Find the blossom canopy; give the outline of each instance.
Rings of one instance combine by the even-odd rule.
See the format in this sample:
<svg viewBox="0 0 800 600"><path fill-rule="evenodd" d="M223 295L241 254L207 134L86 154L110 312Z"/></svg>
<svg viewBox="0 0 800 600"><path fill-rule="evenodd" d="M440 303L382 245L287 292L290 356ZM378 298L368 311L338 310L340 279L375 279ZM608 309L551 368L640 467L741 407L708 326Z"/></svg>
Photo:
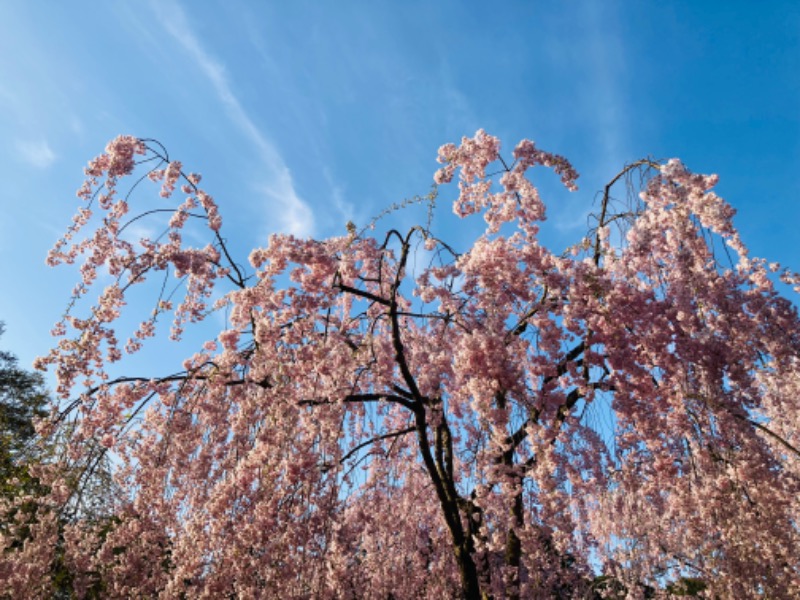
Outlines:
<svg viewBox="0 0 800 600"><path fill-rule="evenodd" d="M249 268L233 259L216 201L158 143L123 135L89 165L76 219L48 257L49 264L80 263L81 276L67 313L54 331L59 343L37 365L56 371L60 401L40 428L43 437L69 426L72 439L61 460L38 469L52 493L36 499L36 518L0 529L0 576L18 596L47 596L52 590L51 566L56 558L69 566L74 594L111 597L466 598L640 597L694 591L722 597L800 596L800 450L800 323L796 308L779 290L800 284L799 275L750 255L732 222L734 210L712 191L718 178L691 173L680 161L639 161L625 167L605 186L592 227L565 252L552 252L540 240L547 209L533 180L554 171L568 190L576 189L577 173L568 160L523 140L504 161L499 139L482 132L439 150L438 193L454 195L453 210L460 217L482 216L486 228L470 243L441 240L432 222L376 235L380 223L321 241L276 234L249 255ZM193 324L225 324L172 374L117 375L128 359L161 334L157 321L170 314L176 340ZM82 518L81 481L101 456L113 455L120 492L113 514L102 520ZM168 218L158 239L131 239L128 224L142 216ZM158 208L138 204L134 191L143 172L158 187ZM157 299L136 314L135 291L154 281ZM613 192L637 173L643 183L637 194L618 200ZM120 342L122 314L143 321L126 342Z"/></svg>

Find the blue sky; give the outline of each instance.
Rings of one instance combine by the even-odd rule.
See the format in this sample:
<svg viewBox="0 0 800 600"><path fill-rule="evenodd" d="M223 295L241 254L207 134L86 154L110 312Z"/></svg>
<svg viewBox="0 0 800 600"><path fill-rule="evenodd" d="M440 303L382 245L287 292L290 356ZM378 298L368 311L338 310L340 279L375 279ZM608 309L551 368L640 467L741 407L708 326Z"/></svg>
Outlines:
<svg viewBox="0 0 800 600"><path fill-rule="evenodd" d="M227 234L242 258L275 230L322 237L342 233L349 218L362 225L391 202L430 190L437 147L483 128L501 138L509 151L522 137L570 158L581 174L579 193L568 196L551 181L543 181L554 243L570 244L582 236L594 195L625 163L644 156L682 158L692 170L720 174L719 192L739 211L736 222L754 253L800 268L796 230L800 217L800 3L715 1L617 2L610 0L505 2L449 1L150 1L0 2L0 253L0 317L8 327L0 346L14 351L26 365L50 346L49 330L63 310L76 273L44 266L46 252L71 219L84 164L119 133L159 139L190 170L204 174L204 187L220 204ZM442 207L453 193L445 188Z"/></svg>

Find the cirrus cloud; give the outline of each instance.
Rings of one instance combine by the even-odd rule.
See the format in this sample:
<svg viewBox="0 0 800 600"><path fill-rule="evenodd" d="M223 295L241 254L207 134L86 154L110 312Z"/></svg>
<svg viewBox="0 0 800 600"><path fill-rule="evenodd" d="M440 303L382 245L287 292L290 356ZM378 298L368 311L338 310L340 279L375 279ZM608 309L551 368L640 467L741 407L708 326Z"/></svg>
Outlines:
<svg viewBox="0 0 800 600"><path fill-rule="evenodd" d="M21 158L26 162L36 168L45 169L52 165L55 161L57 157L46 140L26 140L17 142L17 149Z"/></svg>

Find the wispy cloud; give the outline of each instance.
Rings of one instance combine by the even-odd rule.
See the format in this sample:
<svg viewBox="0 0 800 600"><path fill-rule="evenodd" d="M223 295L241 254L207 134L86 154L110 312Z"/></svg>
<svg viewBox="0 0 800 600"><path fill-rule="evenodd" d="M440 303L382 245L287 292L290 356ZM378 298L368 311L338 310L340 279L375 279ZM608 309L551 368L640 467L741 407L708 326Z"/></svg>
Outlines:
<svg viewBox="0 0 800 600"><path fill-rule="evenodd" d="M605 173L631 159L626 152L630 136L630 124L635 107L630 103L629 86L631 71L640 66L634 53L625 47L625 36L619 24L622 20L615 3L605 3L592 0L580 0L578 9L571 12L553 11L540 25L542 60L532 63L545 74L544 81L549 83L547 101L539 108L544 112L556 115L567 110L572 121L564 130L574 130L577 125L583 132L583 142L601 157L597 169L599 173Z"/></svg>
<svg viewBox="0 0 800 600"><path fill-rule="evenodd" d="M21 156L26 162L35 167L41 169L45 169L52 165L57 157L46 140L38 140L36 141L21 141L17 143L17 148Z"/></svg>
<svg viewBox="0 0 800 600"><path fill-rule="evenodd" d="M290 170L274 146L261 131L238 100L226 75L224 65L210 55L200 43L192 31L183 9L178 2L153 1L151 4L164 28L186 51L213 87L231 119L248 140L255 146L267 169L271 180L262 188L266 200L277 203L280 210L270 210L269 214L277 218L281 230L300 236L312 235L314 228L314 220L313 213L309 207L299 196L295 189Z"/></svg>
<svg viewBox="0 0 800 600"><path fill-rule="evenodd" d="M357 222L361 221L364 215L358 214L354 205L345 199L345 191L336 181L330 168L324 166L323 174L330 191L330 200L336 212L337 223L328 223L337 229L341 229L348 221L353 221Z"/></svg>
<svg viewBox="0 0 800 600"><path fill-rule="evenodd" d="M625 87L626 79L625 74L628 68L625 58L626 54L622 42L623 37L614 24L617 20L612 7L601 7L590 1L583 11L587 31L585 53L588 62L592 91L592 102L598 135L607 155L615 165L630 159L626 154L625 148L628 136L628 128L626 116L630 114Z"/></svg>

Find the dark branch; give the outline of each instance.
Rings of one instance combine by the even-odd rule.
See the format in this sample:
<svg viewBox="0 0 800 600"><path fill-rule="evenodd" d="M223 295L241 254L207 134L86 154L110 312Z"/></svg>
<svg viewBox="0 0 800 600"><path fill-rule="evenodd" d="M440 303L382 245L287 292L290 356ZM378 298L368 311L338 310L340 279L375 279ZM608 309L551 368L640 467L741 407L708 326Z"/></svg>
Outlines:
<svg viewBox="0 0 800 600"><path fill-rule="evenodd" d="M367 299L376 303L388 306L390 305L390 301L369 292L352 287L341 282L340 276L339 278L338 275L333 285L334 288L353 295Z"/></svg>
<svg viewBox="0 0 800 600"><path fill-rule="evenodd" d="M392 438L396 438L415 431L417 427L412 426L401 430L397 431L378 436L377 436L358 445L353 448L339 460L339 464L343 464L350 458L363 448L376 442Z"/></svg>

